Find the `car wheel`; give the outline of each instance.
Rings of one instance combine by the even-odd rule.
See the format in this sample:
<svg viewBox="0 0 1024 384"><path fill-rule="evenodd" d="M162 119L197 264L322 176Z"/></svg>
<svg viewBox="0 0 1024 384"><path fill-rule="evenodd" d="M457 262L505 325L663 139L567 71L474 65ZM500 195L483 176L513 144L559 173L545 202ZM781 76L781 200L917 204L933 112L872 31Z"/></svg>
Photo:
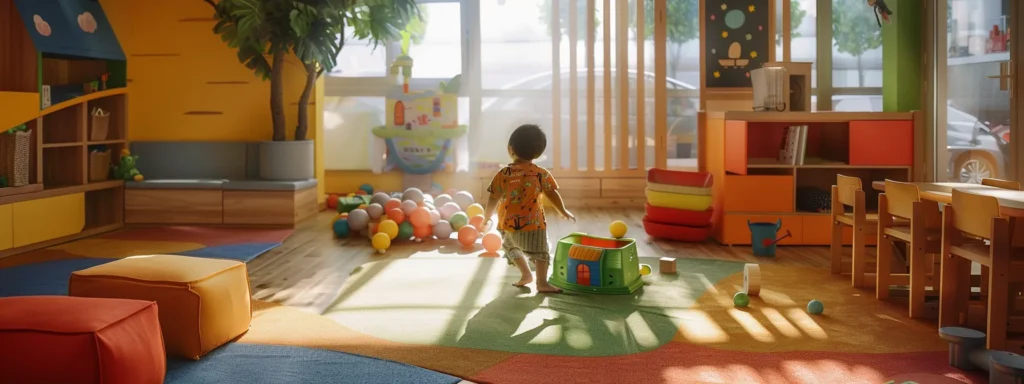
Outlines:
<svg viewBox="0 0 1024 384"><path fill-rule="evenodd" d="M957 181L964 183L969 183L980 184L983 178L991 178L998 174L996 166L987 157L981 156L976 156L964 155L957 161L955 169Z"/></svg>

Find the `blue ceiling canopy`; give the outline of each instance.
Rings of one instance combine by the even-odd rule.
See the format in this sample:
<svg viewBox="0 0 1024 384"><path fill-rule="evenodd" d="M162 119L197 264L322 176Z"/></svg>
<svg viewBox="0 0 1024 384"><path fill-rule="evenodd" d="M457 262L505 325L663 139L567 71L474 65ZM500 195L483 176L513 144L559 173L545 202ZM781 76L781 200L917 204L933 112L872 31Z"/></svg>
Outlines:
<svg viewBox="0 0 1024 384"><path fill-rule="evenodd" d="M99 2L95 0L15 0L16 7L32 39L37 51L46 56L85 59L112 60L126 60L125 55L109 22Z"/></svg>

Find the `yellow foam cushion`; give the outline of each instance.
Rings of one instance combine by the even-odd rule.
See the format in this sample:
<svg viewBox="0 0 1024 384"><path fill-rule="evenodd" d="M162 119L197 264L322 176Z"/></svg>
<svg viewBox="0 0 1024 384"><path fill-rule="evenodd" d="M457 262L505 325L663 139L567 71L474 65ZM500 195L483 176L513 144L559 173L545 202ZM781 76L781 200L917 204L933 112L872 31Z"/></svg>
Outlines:
<svg viewBox="0 0 1024 384"><path fill-rule="evenodd" d="M648 188L646 191L647 202L653 206L658 207L668 208L693 211L705 211L712 205L712 196L692 195L663 192L653 190Z"/></svg>
<svg viewBox="0 0 1024 384"><path fill-rule="evenodd" d="M168 255L150 255L125 258L73 273L70 279L69 296L119 298L157 301L161 328L168 354L193 359L197 359L248 330L252 316L248 276L245 264L238 261Z"/></svg>

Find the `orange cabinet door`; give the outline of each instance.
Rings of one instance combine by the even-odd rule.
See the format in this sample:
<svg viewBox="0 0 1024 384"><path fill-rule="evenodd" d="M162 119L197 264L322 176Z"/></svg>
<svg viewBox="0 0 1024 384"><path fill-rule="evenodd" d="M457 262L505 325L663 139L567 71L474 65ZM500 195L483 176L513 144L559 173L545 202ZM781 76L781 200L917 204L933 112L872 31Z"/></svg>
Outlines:
<svg viewBox="0 0 1024 384"><path fill-rule="evenodd" d="M726 214L724 219L723 228L723 238L719 240L724 244L731 245L747 245L751 244L751 237L748 222L776 222L781 219L782 223L781 229L776 233L780 237L784 235L789 231L791 236L780 241L778 245L798 245L803 244L802 239L802 217L797 215L756 215Z"/></svg>
<svg viewBox="0 0 1024 384"><path fill-rule="evenodd" d="M725 171L742 175L747 175L748 153L748 134L747 136L748 123L744 121L726 120L725 125L724 137Z"/></svg>
<svg viewBox="0 0 1024 384"><path fill-rule="evenodd" d="M832 229L831 216L826 213L821 215L805 215L802 220L803 224L803 244L808 245L831 245L831 233ZM852 227L848 226L843 226L842 231L842 245L847 246L852 245ZM877 243L877 239L876 235L868 235L864 244L869 245L873 245Z"/></svg>
<svg viewBox="0 0 1024 384"><path fill-rule="evenodd" d="M851 121L849 127L849 164L854 165L879 166L913 166L913 121Z"/></svg>
<svg viewBox="0 0 1024 384"><path fill-rule="evenodd" d="M722 191L725 211L738 212L793 212L795 197L793 176L727 175L725 179L725 187Z"/></svg>

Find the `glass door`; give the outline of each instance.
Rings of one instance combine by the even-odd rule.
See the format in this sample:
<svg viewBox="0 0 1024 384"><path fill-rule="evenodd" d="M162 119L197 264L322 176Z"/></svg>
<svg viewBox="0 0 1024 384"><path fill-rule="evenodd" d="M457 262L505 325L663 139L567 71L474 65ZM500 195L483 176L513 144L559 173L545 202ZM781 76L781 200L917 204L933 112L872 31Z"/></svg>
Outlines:
<svg viewBox="0 0 1024 384"><path fill-rule="evenodd" d="M1017 7L1015 0L947 0L944 8L940 2L935 12L935 100L935 181L979 183L985 178L1018 179L1014 143L1014 113L1018 108L1019 98L1013 97L1014 63L1011 52L1012 15Z"/></svg>

